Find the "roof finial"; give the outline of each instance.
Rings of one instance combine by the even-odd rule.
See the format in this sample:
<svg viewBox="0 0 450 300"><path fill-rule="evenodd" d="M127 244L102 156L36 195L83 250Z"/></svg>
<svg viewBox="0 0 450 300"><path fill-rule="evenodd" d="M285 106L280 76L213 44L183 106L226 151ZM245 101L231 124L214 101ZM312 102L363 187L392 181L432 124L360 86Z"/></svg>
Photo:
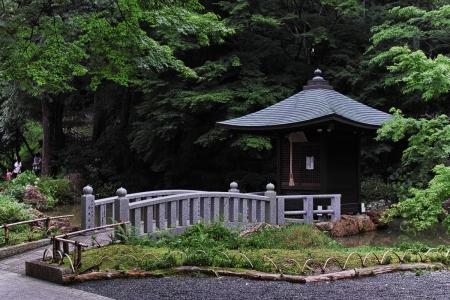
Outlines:
<svg viewBox="0 0 450 300"><path fill-rule="evenodd" d="M314 72L315 78L314 76L313 80L322 80L324 79L320 76L322 73L323 72L319 69L316 69Z"/></svg>
<svg viewBox="0 0 450 300"><path fill-rule="evenodd" d="M328 89L332 90L334 88L333 87L329 85L328 81L324 80L320 75L322 74L322 71L320 69L316 69L314 72L315 77L311 80L308 81L308 85L303 88L304 90L319 89L317 88L324 89Z"/></svg>

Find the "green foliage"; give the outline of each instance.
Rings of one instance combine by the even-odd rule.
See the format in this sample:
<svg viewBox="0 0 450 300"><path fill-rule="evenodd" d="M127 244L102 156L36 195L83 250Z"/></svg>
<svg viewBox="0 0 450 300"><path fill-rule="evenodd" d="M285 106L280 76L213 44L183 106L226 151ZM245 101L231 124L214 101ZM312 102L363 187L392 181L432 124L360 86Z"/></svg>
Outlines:
<svg viewBox="0 0 450 300"><path fill-rule="evenodd" d="M65 179L53 179L49 177L42 177L41 179L36 181L39 189L44 195L53 199L59 203L73 203L73 200L76 195L72 184L69 180Z"/></svg>
<svg viewBox="0 0 450 300"><path fill-rule="evenodd" d="M238 245L238 236L220 222L215 222L210 225L205 224L203 221L189 228L178 237L175 242L171 243L170 246L174 249L185 250L214 249L218 251L226 249L237 249ZM195 258L199 255L193 254Z"/></svg>
<svg viewBox="0 0 450 300"><path fill-rule="evenodd" d="M395 7L388 12L388 19L384 24L371 28L374 33L372 38L373 46L370 50L387 45L391 45L389 49L376 55L370 62L374 64L386 65L391 74L385 82L389 85L401 82L406 84L403 89L403 93L410 93L414 91L421 91L423 99L428 100L438 97L448 92L450 88L450 82L449 78L450 68L449 49L442 45L449 41L447 33L450 26L449 18L450 14L450 5L444 5L434 4L428 11L411 6L407 7Z"/></svg>
<svg viewBox="0 0 450 300"><path fill-rule="evenodd" d="M291 225L289 226L285 226L278 228L263 228L254 233L243 243L242 247L252 249L308 249L325 247L326 248L340 247L333 242L329 236L310 225Z"/></svg>
<svg viewBox="0 0 450 300"><path fill-rule="evenodd" d="M23 198L26 191L26 190L25 186L19 185L9 185L2 193L3 195L8 196L13 198L17 201L19 202L23 202Z"/></svg>
<svg viewBox="0 0 450 300"><path fill-rule="evenodd" d="M4 224L18 222L32 219L31 217L28 206L22 203L20 203L15 199L10 196L3 194L5 193L0 193L0 224Z"/></svg>
<svg viewBox="0 0 450 300"><path fill-rule="evenodd" d="M26 170L17 176L17 178L13 179L12 182L13 182L13 186L18 186L25 187L28 185L34 185L36 181L36 176L32 171L28 170Z"/></svg>
<svg viewBox="0 0 450 300"><path fill-rule="evenodd" d="M363 202L368 203L370 202L384 199L385 200L395 200L396 196L394 188L389 184L385 183L383 179L378 176L372 176L374 177L364 178L361 183L361 195Z"/></svg>
<svg viewBox="0 0 450 300"><path fill-rule="evenodd" d="M192 5L186 6L178 2L173 3L170 7L163 5L157 5L148 10L137 1L125 1L121 0L113 2L109 1L98 3L93 6L86 1L81 5L68 5L63 1L55 1L51 10L44 10L39 1L32 1L26 5L16 6L2 17L3 25L0 34L4 46L2 53L2 75L9 80L17 80L32 95L53 94L74 89L72 78L89 75L91 88L96 89L102 80L110 80L125 85L139 83L137 74L145 74L163 70L169 67L189 76L196 76L194 72L173 55L173 48L151 37L145 24L153 27L154 36L174 41L179 37L194 35L200 45L207 45L212 41L221 42L223 36L232 32L219 21L217 16L211 13L201 14L196 10L199 6ZM33 22L23 22L30 14L34 15Z"/></svg>
<svg viewBox="0 0 450 300"><path fill-rule="evenodd" d="M141 268L145 270L146 271L151 271L161 269L165 269L173 267L178 266L177 258L169 253L164 255L159 259L146 259L141 262Z"/></svg>
<svg viewBox="0 0 450 300"><path fill-rule="evenodd" d="M394 110L394 119L385 122L378 132L377 140L385 140L390 139L395 142L407 138L408 146L403 152L401 167L390 178L402 184L403 190L401 188L399 197L406 195L409 187L425 188L432 177L432 170L436 165L446 163L450 153L450 124L447 116L443 115L430 120L423 118L417 121L411 118L404 118L400 110Z"/></svg>
<svg viewBox="0 0 450 300"><path fill-rule="evenodd" d="M26 186L32 186L36 187L38 192L42 194L44 200L42 204L42 209L46 209L54 207L58 202L61 203L73 202L73 197L76 195L73 189L73 185L69 180L63 179L55 179L48 177L36 178L36 175L31 171L27 170L20 174L13 180L11 184L8 184L3 192L3 194L14 197L17 201L22 202L26 191Z"/></svg>
<svg viewBox="0 0 450 300"><path fill-rule="evenodd" d="M442 165L438 165L433 170L436 175L429 183L426 189L409 188L409 192L411 196L394 205L387 211L387 215L385 217L386 221L390 221L393 217L400 216L408 219L408 224L413 225L418 231L424 230L430 227L434 224L438 222L438 216L446 211L442 208L442 203L450 194L450 168ZM450 231L450 217L448 216L444 220Z"/></svg>

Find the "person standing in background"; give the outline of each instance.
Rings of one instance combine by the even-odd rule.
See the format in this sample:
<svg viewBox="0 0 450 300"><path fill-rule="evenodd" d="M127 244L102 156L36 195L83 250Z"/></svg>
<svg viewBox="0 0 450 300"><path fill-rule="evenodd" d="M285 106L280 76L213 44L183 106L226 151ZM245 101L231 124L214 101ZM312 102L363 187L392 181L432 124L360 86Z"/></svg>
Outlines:
<svg viewBox="0 0 450 300"><path fill-rule="evenodd" d="M6 178L8 181L11 180L12 174L12 172L7 169L6 172Z"/></svg>
<svg viewBox="0 0 450 300"><path fill-rule="evenodd" d="M42 159L40 155L40 153L36 153L34 159L32 166L33 172L35 173L36 177L39 177L41 172L41 165Z"/></svg>
<svg viewBox="0 0 450 300"><path fill-rule="evenodd" d="M11 177L16 178L17 178L18 174L22 173L21 172L21 169L22 165L20 159L20 157L16 156L15 159L14 167L13 172L13 176Z"/></svg>

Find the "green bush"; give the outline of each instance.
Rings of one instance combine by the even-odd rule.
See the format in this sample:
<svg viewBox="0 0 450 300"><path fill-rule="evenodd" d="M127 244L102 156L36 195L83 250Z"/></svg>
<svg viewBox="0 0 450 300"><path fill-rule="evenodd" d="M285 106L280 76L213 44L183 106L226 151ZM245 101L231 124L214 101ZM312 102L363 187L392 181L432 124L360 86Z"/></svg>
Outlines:
<svg viewBox="0 0 450 300"><path fill-rule="evenodd" d="M237 249L239 244L237 234L233 233L229 228L225 227L222 223L218 222L213 223L210 225L205 224L203 221L189 228L179 236L180 237L170 244L170 248L182 250L190 249L194 250L203 249L214 249L219 251L225 249Z"/></svg>
<svg viewBox="0 0 450 300"><path fill-rule="evenodd" d="M373 201L382 200L381 199L394 201L396 198L396 192L394 188L390 185L385 183L381 178L375 176L373 177L369 177L364 179L361 184L361 195L363 202L368 203Z"/></svg>
<svg viewBox="0 0 450 300"><path fill-rule="evenodd" d="M12 180L12 185L15 186L21 186L25 187L28 185L34 185L36 181L36 177L34 173L32 171L28 170L27 170L18 175L18 177Z"/></svg>
<svg viewBox="0 0 450 300"><path fill-rule="evenodd" d="M41 192L48 197L54 199L55 202L64 203L73 203L73 198L76 194L70 181L65 179L53 179L49 177L44 177L37 181L37 185Z"/></svg>
<svg viewBox="0 0 450 300"><path fill-rule="evenodd" d="M241 245L242 248L253 249L286 249L290 250L295 249L326 248L333 248L340 247L340 244L336 244L328 235L311 225L303 224L288 225L290 226L261 228L256 232L253 233L249 238L244 240L245 244Z"/></svg>
<svg viewBox="0 0 450 300"><path fill-rule="evenodd" d="M8 188L1 193L5 196L6 196L14 198L15 200L19 202L23 202L24 195L26 191L26 187L25 186L17 185L11 185L7 187Z"/></svg>
<svg viewBox="0 0 450 300"><path fill-rule="evenodd" d="M19 203L17 200L10 196L0 192L0 224L13 223L32 219L29 211L29 207L23 203Z"/></svg>

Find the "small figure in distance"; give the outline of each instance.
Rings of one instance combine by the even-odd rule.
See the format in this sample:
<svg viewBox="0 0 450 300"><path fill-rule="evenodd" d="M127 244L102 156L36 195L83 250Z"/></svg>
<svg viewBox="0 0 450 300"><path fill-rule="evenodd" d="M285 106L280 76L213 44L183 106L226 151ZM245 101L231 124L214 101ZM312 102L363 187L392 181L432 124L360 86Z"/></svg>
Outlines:
<svg viewBox="0 0 450 300"><path fill-rule="evenodd" d="M36 177L39 177L41 173L41 164L42 160L41 156L39 152L37 152L34 157L34 160L32 165L34 174L35 172Z"/></svg>
<svg viewBox="0 0 450 300"><path fill-rule="evenodd" d="M20 159L20 157L16 156L15 159L14 167L13 171L12 178L17 178L18 174L22 173L21 172L21 169L22 165Z"/></svg>
<svg viewBox="0 0 450 300"><path fill-rule="evenodd" d="M9 180L7 181L11 180L12 176L12 172L7 169L6 172L6 180Z"/></svg>

